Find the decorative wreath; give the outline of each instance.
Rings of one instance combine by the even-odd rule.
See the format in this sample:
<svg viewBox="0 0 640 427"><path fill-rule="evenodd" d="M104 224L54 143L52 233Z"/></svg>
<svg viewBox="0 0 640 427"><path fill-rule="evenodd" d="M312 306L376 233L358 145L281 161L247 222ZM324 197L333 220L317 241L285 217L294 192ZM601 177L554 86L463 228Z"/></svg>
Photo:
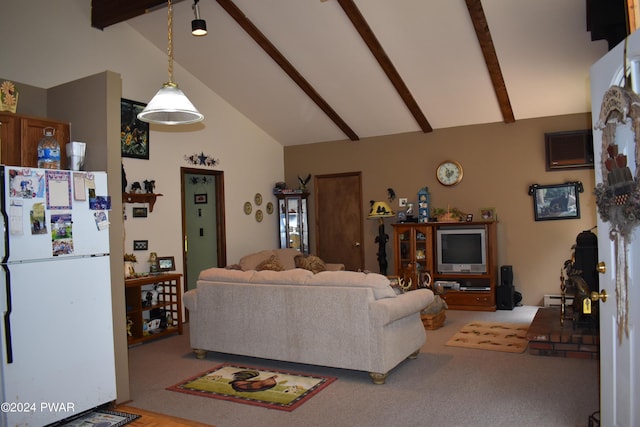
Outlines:
<svg viewBox="0 0 640 427"><path fill-rule="evenodd" d="M628 166L627 156L619 153L615 140L617 126L630 120L635 140L635 164L640 165L640 97L632 91L623 87L613 86L605 93L597 127L603 131L601 168L602 172L602 183L598 184L595 189L596 202L601 219L605 222L611 222L611 231L618 233L624 237L630 237L633 231L640 223L640 181L637 166L635 178Z"/></svg>
<svg viewBox="0 0 640 427"><path fill-rule="evenodd" d="M609 237L614 243L616 267L616 300L618 340L622 340L623 335L629 336L628 319L629 302L628 297L629 273L628 244L634 230L640 223L640 186L638 174L640 167L640 97L631 90L625 87L613 86L605 93L598 122L595 128L602 130L602 145L601 164L602 182L596 186L595 193L598 211L602 221L610 223ZM631 124L634 141L634 156L636 171L635 178L628 166L628 156L618 152L618 147L615 143L617 127L627 123Z"/></svg>

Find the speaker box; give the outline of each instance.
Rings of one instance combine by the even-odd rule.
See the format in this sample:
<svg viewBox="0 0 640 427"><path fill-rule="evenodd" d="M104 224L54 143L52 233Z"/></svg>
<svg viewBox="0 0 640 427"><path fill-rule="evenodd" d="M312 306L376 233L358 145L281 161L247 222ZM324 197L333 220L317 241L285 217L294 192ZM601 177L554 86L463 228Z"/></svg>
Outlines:
<svg viewBox="0 0 640 427"><path fill-rule="evenodd" d="M512 266L508 265L500 266L500 281L498 286L496 289L496 301L497 309L504 310L513 310L515 304L514 301L513 273Z"/></svg>

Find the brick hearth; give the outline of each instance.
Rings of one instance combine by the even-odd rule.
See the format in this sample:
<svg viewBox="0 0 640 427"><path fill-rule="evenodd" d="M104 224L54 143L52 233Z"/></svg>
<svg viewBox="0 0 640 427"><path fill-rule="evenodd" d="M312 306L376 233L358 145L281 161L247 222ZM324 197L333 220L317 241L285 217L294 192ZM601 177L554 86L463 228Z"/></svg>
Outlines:
<svg viewBox="0 0 640 427"><path fill-rule="evenodd" d="M599 359L599 329L574 329L572 319L565 319L563 327L560 323L560 307L555 307L539 308L527 333L527 338L529 342L529 353L535 355L591 359Z"/></svg>

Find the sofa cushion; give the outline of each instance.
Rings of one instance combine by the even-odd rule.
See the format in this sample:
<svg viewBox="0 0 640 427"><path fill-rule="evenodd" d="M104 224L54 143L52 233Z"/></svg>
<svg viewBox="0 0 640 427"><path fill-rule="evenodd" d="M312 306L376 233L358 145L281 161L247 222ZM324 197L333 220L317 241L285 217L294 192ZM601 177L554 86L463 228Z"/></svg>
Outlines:
<svg viewBox="0 0 640 427"><path fill-rule="evenodd" d="M265 260L258 264L255 268L256 271L268 270L275 271L281 271L286 270L282 264L278 259L275 254L270 256L267 260Z"/></svg>
<svg viewBox="0 0 640 427"><path fill-rule="evenodd" d="M279 249L274 249L273 251L280 262L284 267L284 269L288 270L296 268L294 260L295 256L300 255L300 251L292 248L281 248Z"/></svg>
<svg viewBox="0 0 640 427"><path fill-rule="evenodd" d="M372 289L376 299L389 298L395 298L396 294L390 285L389 279L383 275L375 273L366 273L350 271L324 271L312 276L307 282L308 285L331 286L347 286L368 287Z"/></svg>
<svg viewBox="0 0 640 427"><path fill-rule="evenodd" d="M199 280L218 282L245 283L250 281L251 278L256 272L252 270L248 271L235 270L223 268L211 268L206 270L200 271Z"/></svg>
<svg viewBox="0 0 640 427"><path fill-rule="evenodd" d="M262 251L246 255L239 260L240 265L244 271L251 270L255 270L258 265L262 262L269 259L274 254L274 250L264 250Z"/></svg>
<svg viewBox="0 0 640 427"><path fill-rule="evenodd" d="M259 284L271 284L294 285L305 285L313 275L310 271L302 269L290 269L292 270L276 271L268 270L256 271L249 280L249 282Z"/></svg>
<svg viewBox="0 0 640 427"><path fill-rule="evenodd" d="M300 268L308 270L315 274L327 270L326 265L323 260L316 256L312 255L308 255L298 254L294 259L296 268Z"/></svg>

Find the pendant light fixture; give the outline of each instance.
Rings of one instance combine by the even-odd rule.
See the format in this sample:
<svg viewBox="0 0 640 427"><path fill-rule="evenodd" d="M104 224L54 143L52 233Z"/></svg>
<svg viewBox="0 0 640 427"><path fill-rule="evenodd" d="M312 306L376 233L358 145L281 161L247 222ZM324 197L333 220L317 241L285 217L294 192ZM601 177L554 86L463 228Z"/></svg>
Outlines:
<svg viewBox="0 0 640 427"><path fill-rule="evenodd" d="M191 21L192 31L193 36L203 36L207 34L206 21L201 19L199 9L199 0L194 0L194 4L193 4L192 8L194 12L195 19Z"/></svg>
<svg viewBox="0 0 640 427"><path fill-rule="evenodd" d="M205 118L194 106L173 80L173 39L172 35L173 19L173 9L171 0L168 0L168 67L169 81L165 83L148 104L137 116L139 120L150 123L169 125L188 124L201 121Z"/></svg>

